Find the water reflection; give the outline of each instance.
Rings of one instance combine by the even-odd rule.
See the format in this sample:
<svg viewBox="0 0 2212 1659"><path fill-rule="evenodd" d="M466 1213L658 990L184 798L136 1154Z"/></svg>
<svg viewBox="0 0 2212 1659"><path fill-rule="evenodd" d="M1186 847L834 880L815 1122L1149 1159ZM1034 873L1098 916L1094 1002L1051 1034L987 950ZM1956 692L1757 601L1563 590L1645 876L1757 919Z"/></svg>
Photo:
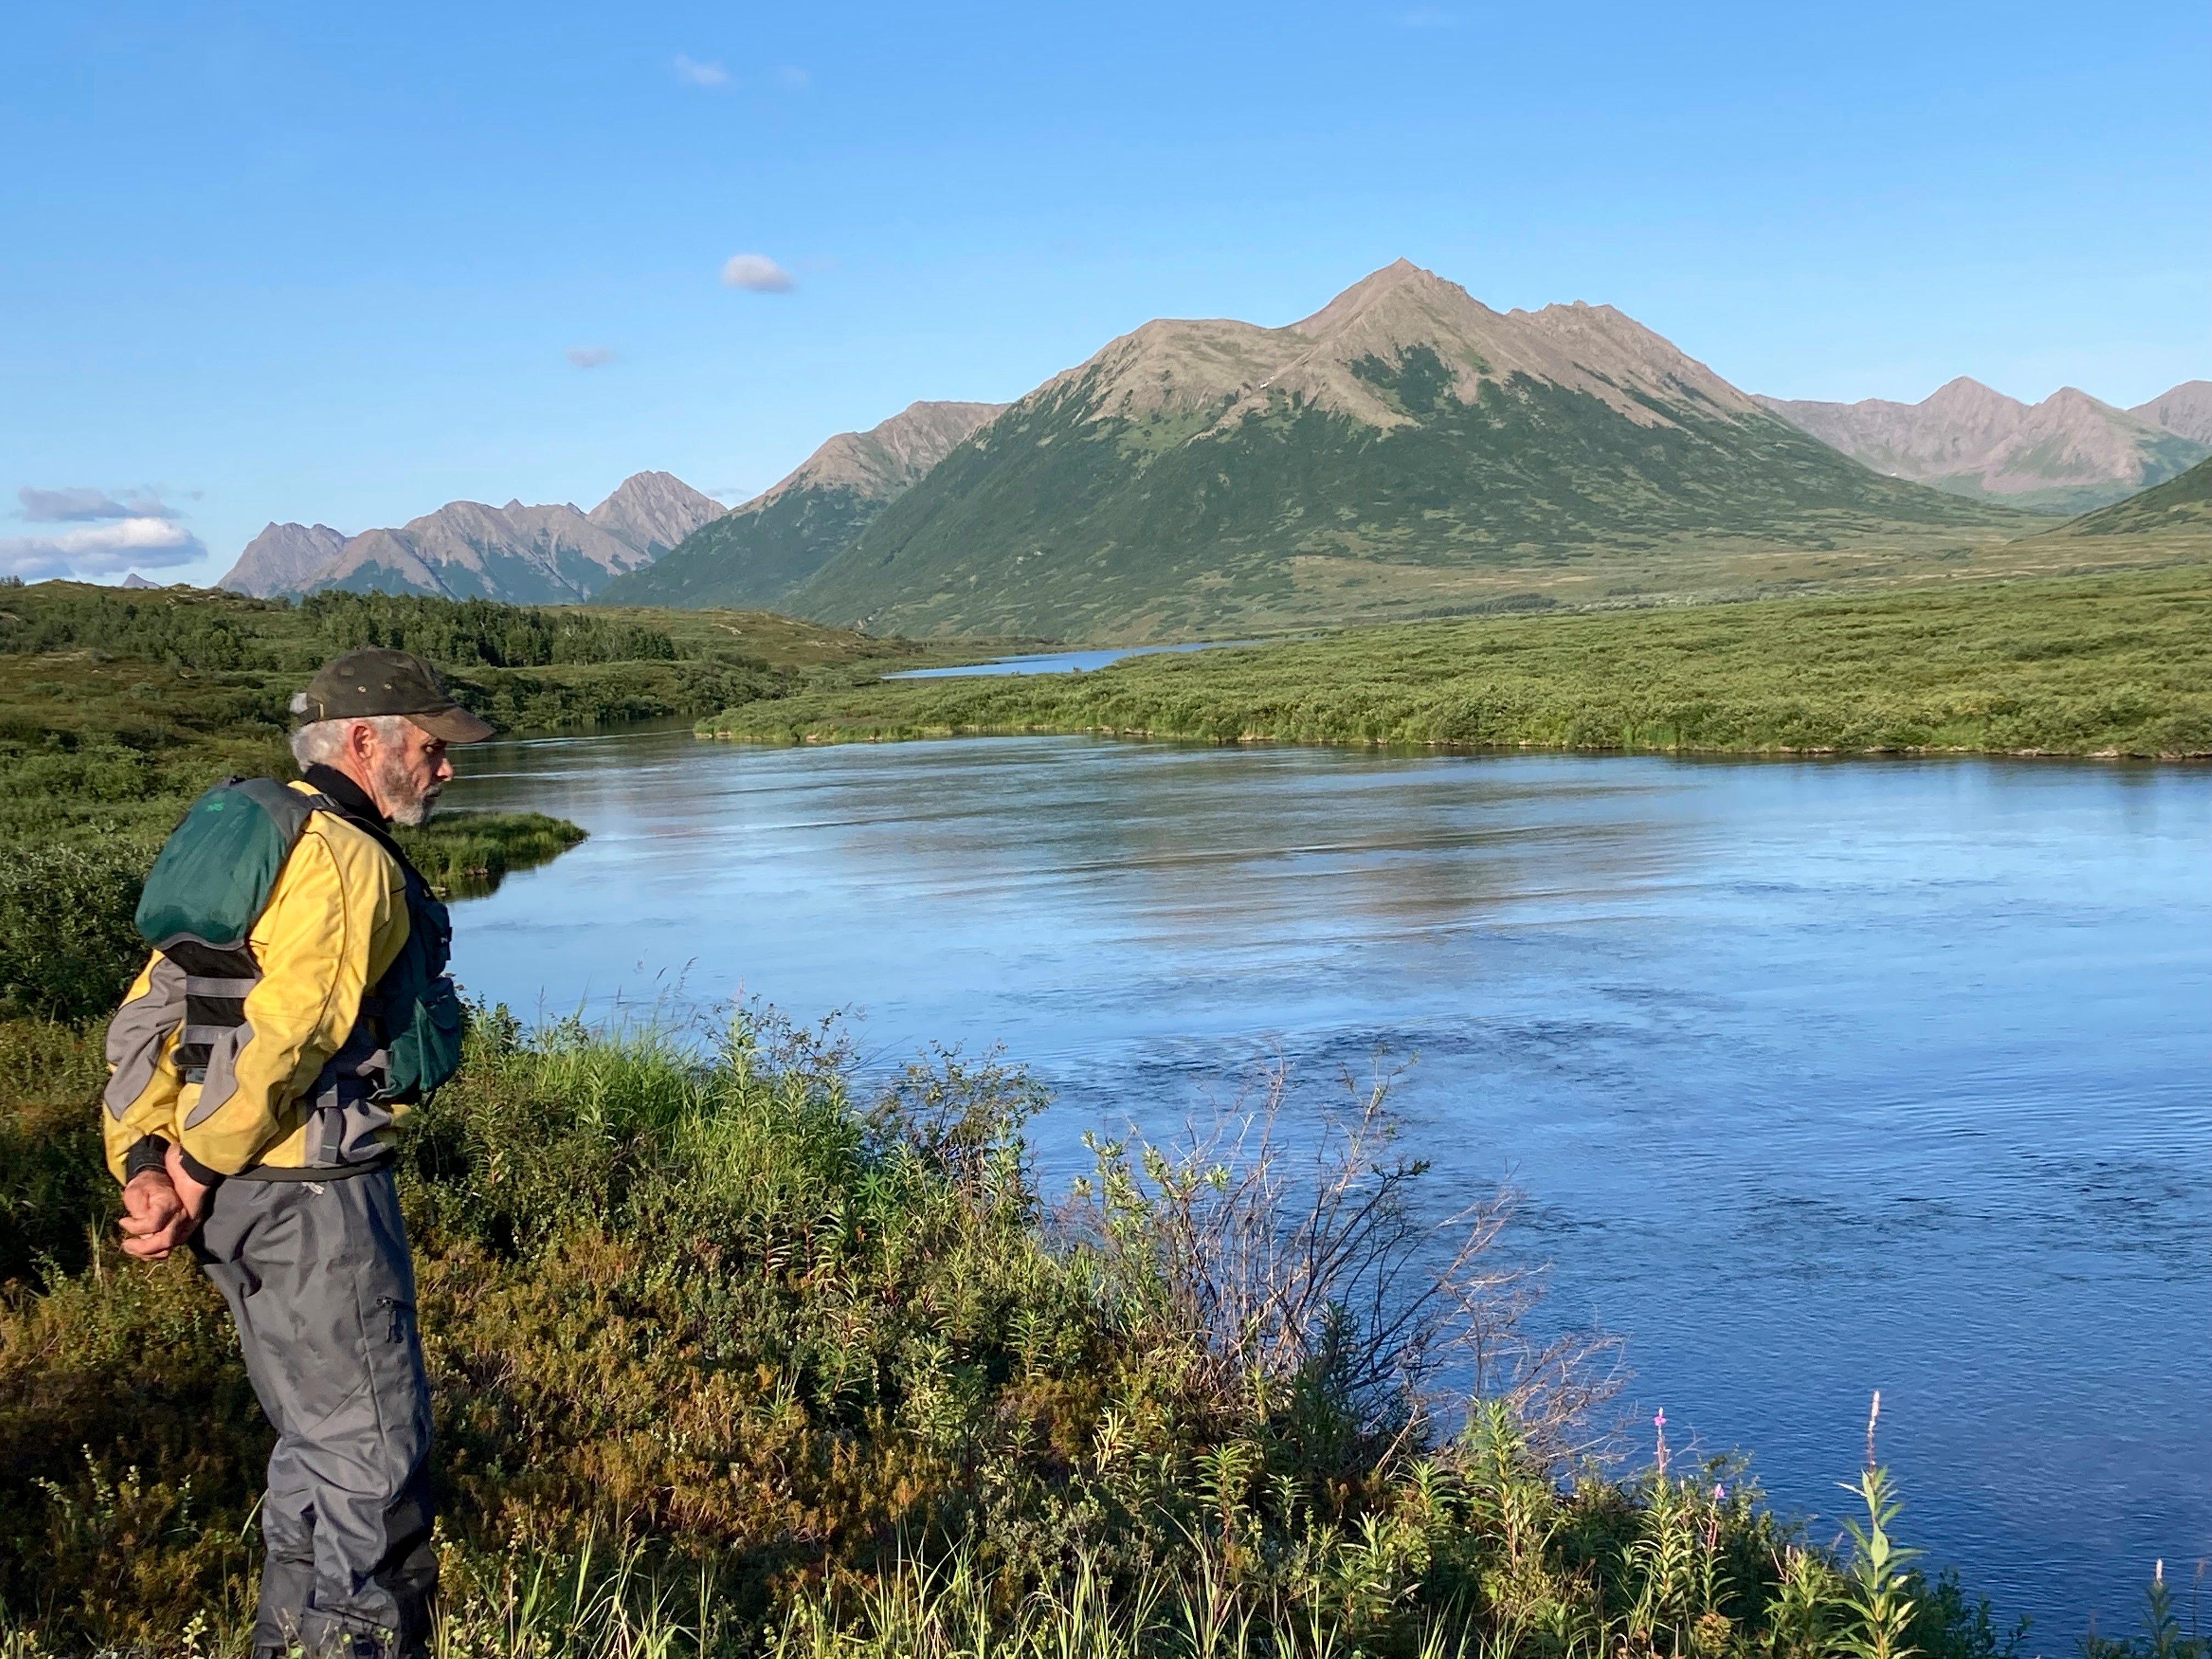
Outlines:
<svg viewBox="0 0 2212 1659"><path fill-rule="evenodd" d="M1364 1068L1377 1048L1420 1058L1401 1095L1412 1133L1462 1194L1512 1171L1532 1196L1526 1247L1557 1262L1552 1315L1630 1331L1639 1396L1714 1446L1747 1445L1786 1504L1823 1507L1853 1468L1867 1390L1880 1386L1914 1538L2040 1623L2044 1644L2126 1615L2149 1560L2212 1555L2212 772L2179 769L1942 762L1705 763L1612 757L1441 757L1035 739L768 751L668 736L493 747L461 804L559 811L593 831L583 848L457 912L459 963L471 988L528 1008L603 1010L681 969L702 997L744 987L800 1015L860 1005L871 1053L889 1064L933 1038L1006 1045L1056 1083L1062 1103L1038 1126L1047 1166L1073 1169L1082 1127L1129 1118L1170 1124L1254 1055L1279 1050L1309 1077Z"/></svg>

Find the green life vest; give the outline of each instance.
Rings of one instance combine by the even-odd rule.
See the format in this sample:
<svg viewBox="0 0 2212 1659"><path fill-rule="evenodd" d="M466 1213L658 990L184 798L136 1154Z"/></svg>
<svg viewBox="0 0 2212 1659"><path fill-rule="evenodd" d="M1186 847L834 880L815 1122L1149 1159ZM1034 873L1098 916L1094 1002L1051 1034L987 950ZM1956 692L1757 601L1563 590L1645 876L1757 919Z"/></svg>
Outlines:
<svg viewBox="0 0 2212 1659"><path fill-rule="evenodd" d="M204 1082L211 1058L245 1021L244 1000L262 975L247 939L267 905L280 872L315 811L347 817L327 796L290 789L276 780L230 778L199 797L168 839L146 880L135 921L145 940L185 970L185 1008L173 1059L188 1081ZM459 994L447 972L452 939L449 912L381 827L348 817L382 843L403 872L410 926L404 946L363 1000L356 1030L316 1085L316 1105L349 1120L325 1127L323 1162L343 1162L346 1152L392 1119L380 1107L416 1102L447 1081L459 1067L464 1021Z"/></svg>

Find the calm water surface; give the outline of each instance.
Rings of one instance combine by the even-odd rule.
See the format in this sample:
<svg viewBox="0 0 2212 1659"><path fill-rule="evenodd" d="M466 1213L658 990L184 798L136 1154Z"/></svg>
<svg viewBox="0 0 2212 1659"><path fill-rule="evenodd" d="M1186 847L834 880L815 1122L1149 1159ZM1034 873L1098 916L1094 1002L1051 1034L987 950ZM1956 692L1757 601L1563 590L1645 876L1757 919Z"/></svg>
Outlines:
<svg viewBox="0 0 2212 1659"><path fill-rule="evenodd" d="M961 677L1056 674L1092 671L1131 656L1161 653L1184 653L1211 649L1222 645L1251 643L1248 641L1225 641L1142 647L1094 648L1005 657L981 663L907 671L880 676L883 679L897 680Z"/></svg>
<svg viewBox="0 0 2212 1659"><path fill-rule="evenodd" d="M1047 1169L1072 1171L1085 1127L1174 1123L1273 1052L1316 1079L1383 1051L1419 1058L1398 1098L1449 1191L1472 1197L1510 1173L1530 1198L1520 1248L1555 1264L1547 1317L1627 1333L1636 1406L1714 1450L1741 1446L1784 1508L1826 1511L1856 1468L1869 1390L1883 1389L1884 1448L1905 1482L1907 1536L2037 1626L2036 1648L2064 1652L2087 1618L2128 1622L2151 1563L2212 1557L2212 769L1984 762L1691 763L1631 757L1393 757L1326 750L1188 748L1041 738L788 751L661 735L496 745L453 793L460 805L543 808L584 823L589 843L456 913L458 966L471 991L550 1013L650 1002L674 981L702 1001L740 988L801 1016L855 1007L868 1051L888 1064L933 1040L1005 1046L1060 1090L1037 1133Z"/></svg>

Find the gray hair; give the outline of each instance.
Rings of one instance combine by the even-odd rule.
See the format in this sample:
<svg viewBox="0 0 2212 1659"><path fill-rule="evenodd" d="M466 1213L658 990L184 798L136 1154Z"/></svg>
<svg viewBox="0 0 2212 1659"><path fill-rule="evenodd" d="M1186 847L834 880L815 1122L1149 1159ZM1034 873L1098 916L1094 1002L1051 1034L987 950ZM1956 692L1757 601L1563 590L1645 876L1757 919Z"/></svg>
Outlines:
<svg viewBox="0 0 2212 1659"><path fill-rule="evenodd" d="M292 754L301 770L313 765L334 763L343 750L347 729L357 725L368 726L386 748L396 748L404 742L406 729L411 723L403 714L340 718L307 723L294 731L289 739Z"/></svg>

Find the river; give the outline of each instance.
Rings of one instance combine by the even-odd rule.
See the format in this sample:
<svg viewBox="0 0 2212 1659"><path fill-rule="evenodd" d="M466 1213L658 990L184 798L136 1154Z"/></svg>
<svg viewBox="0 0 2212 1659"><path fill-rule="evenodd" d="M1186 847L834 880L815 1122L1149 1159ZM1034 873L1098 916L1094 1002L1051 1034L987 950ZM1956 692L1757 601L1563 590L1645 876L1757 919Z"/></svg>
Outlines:
<svg viewBox="0 0 2212 1659"><path fill-rule="evenodd" d="M469 989L534 1015L756 994L799 1017L854 1009L866 1053L888 1065L934 1041L1005 1048L1060 1091L1035 1131L1043 1169L1064 1179L1089 1126L1171 1127L1277 1053L1314 1085L1382 1052L1414 1062L1396 1097L1442 1194L1475 1195L1509 1175L1528 1196L1516 1249L1554 1264L1545 1317L1626 1333L1637 1423L1663 1406L1672 1443L1741 1449L1781 1508L1829 1515L1858 1463L1869 1392L1883 1390L1882 1445L1907 1502L1900 1532L2064 1651L2086 1623L2129 1628L2154 1557L2182 1574L2212 1551L2212 769L1967 760L1689 761L1619 757L1451 757L1035 738L766 750L660 733L495 744L471 755L455 804L562 813L592 832L583 848L456 910L458 968Z"/></svg>

